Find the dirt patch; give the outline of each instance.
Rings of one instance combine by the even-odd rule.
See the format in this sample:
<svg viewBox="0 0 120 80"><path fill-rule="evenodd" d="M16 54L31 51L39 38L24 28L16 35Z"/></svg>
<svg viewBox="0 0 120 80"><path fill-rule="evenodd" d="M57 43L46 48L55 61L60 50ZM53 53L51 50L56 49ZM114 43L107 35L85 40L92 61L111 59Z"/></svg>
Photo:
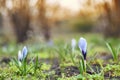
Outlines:
<svg viewBox="0 0 120 80"><path fill-rule="evenodd" d="M11 60L10 58L5 57L1 59L0 63L4 63L8 64Z"/></svg>

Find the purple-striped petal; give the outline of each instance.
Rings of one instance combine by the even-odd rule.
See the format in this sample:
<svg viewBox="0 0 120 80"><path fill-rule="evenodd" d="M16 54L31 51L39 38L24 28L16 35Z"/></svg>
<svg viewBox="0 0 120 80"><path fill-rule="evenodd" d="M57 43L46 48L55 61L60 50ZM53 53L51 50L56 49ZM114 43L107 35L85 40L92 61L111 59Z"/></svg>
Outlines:
<svg viewBox="0 0 120 80"><path fill-rule="evenodd" d="M78 45L80 49L83 54L86 54L87 50L87 42L85 38L81 37L79 41Z"/></svg>
<svg viewBox="0 0 120 80"><path fill-rule="evenodd" d="M23 58L26 58L28 51L26 46L24 46L24 49L23 47L22 52Z"/></svg>

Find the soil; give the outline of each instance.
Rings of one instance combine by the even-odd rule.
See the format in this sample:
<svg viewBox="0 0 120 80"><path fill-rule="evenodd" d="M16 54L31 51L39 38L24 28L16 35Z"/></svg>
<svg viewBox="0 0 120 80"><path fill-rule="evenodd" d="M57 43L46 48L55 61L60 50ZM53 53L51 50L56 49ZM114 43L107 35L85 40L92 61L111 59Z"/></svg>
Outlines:
<svg viewBox="0 0 120 80"><path fill-rule="evenodd" d="M0 63L4 63L8 64L11 60L10 58L6 57L5 57L1 59Z"/></svg>

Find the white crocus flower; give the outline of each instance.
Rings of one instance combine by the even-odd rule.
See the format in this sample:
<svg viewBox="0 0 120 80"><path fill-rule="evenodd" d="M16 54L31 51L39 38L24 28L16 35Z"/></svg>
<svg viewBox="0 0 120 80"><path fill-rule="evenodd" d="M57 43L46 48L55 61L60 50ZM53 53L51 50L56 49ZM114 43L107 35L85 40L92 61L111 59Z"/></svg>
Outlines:
<svg viewBox="0 0 120 80"><path fill-rule="evenodd" d="M18 52L18 60L21 61L22 61L23 56L20 50Z"/></svg>
<svg viewBox="0 0 120 80"><path fill-rule="evenodd" d="M81 37L79 40L79 41L78 45L82 53L85 60L86 60L87 48L87 42L85 38Z"/></svg>
<svg viewBox="0 0 120 80"><path fill-rule="evenodd" d="M21 61L22 61L23 56L20 50L18 52L18 63L20 67L22 65Z"/></svg>
<svg viewBox="0 0 120 80"><path fill-rule="evenodd" d="M76 45L76 40L73 38L71 41L72 52L74 52Z"/></svg>

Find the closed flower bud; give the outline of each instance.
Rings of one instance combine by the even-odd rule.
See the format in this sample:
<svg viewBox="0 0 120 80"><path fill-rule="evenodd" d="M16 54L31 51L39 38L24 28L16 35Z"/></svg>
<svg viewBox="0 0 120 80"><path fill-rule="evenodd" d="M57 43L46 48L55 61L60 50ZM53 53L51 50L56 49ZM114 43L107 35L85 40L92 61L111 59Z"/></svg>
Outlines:
<svg viewBox="0 0 120 80"><path fill-rule="evenodd" d="M87 48L87 42L85 38L81 37L79 41L78 45L80 49L80 51L81 51L84 58L86 60Z"/></svg>
<svg viewBox="0 0 120 80"><path fill-rule="evenodd" d="M18 60L21 61L22 61L23 56L20 50L18 52Z"/></svg>
<svg viewBox="0 0 120 80"><path fill-rule="evenodd" d="M76 45L76 41L77 40L73 39L71 41L72 52L74 52Z"/></svg>
<svg viewBox="0 0 120 80"><path fill-rule="evenodd" d="M26 58L28 51L26 46L24 46L24 49L23 47L22 52L23 58Z"/></svg>

